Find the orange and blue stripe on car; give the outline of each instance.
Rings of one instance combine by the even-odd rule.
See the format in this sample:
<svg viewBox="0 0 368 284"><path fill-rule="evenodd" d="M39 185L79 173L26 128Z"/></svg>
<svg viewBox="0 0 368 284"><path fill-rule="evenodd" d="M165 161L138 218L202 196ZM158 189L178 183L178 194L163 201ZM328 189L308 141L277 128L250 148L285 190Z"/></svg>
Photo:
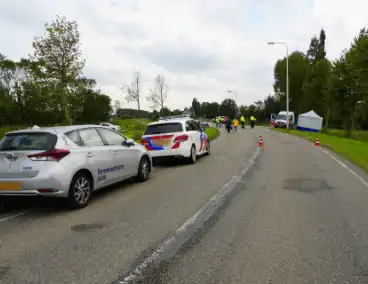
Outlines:
<svg viewBox="0 0 368 284"><path fill-rule="evenodd" d="M168 146L170 143L174 135L157 135L159 136L142 137L141 144L145 146L147 150L152 151L154 151L165 150L165 146Z"/></svg>
<svg viewBox="0 0 368 284"><path fill-rule="evenodd" d="M206 147L208 142L208 138L206 134L203 132L201 132L200 135L200 148L199 150L200 152L205 150Z"/></svg>

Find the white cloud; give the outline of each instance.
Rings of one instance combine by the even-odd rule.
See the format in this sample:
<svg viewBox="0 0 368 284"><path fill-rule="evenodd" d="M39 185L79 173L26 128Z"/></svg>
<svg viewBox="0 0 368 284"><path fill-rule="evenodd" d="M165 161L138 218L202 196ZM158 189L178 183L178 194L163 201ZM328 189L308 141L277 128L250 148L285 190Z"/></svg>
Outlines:
<svg viewBox="0 0 368 284"><path fill-rule="evenodd" d="M298 49L307 50L310 38L324 28L327 35L327 51L330 58L338 57L343 48L348 48L353 38L366 23L368 0L353 0L348 3L342 0L227 0L88 0L32 0L2 0L0 4L0 36L2 43L0 52L13 59L27 56L32 50L31 43L34 36L43 34L44 22L53 20L57 14L78 21L82 35L82 45L83 55L87 61L85 74L96 79L102 90L115 99L124 100L120 92L121 84L130 82L133 71L141 70L144 83L143 90L147 93L156 75L161 72L166 78L171 90L168 105L172 108L182 108L190 104L194 96L200 100L220 101L226 97L228 88L237 90L238 103L247 104L264 97L272 92L273 74L273 66L278 57L284 56L286 50L281 46L267 46L266 42L272 40L287 41L291 50ZM148 109L148 104L144 102L143 107Z"/></svg>

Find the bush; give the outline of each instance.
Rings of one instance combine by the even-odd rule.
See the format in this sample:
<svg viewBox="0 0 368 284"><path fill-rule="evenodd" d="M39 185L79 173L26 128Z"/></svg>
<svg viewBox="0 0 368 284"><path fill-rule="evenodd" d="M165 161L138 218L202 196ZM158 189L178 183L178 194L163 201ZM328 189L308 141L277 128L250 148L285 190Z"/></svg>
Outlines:
<svg viewBox="0 0 368 284"><path fill-rule="evenodd" d="M5 134L6 133L10 131L18 130L20 129L24 129L28 128L28 126L16 125L12 126L0 127L0 139L2 139Z"/></svg>
<svg viewBox="0 0 368 284"><path fill-rule="evenodd" d="M211 141L217 138L220 134L220 130L217 128L209 127L208 129L207 127L205 131L210 141Z"/></svg>
<svg viewBox="0 0 368 284"><path fill-rule="evenodd" d="M137 132L134 132L131 138L135 141L140 141L143 135L143 132L139 131L135 131Z"/></svg>

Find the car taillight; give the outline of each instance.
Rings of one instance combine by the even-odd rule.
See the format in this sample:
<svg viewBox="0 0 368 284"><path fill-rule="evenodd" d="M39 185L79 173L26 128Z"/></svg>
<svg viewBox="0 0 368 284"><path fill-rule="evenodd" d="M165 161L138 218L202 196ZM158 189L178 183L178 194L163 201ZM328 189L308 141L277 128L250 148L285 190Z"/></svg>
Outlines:
<svg viewBox="0 0 368 284"><path fill-rule="evenodd" d="M141 142L140 140L141 145L149 145L149 141L145 139L141 139Z"/></svg>
<svg viewBox="0 0 368 284"><path fill-rule="evenodd" d="M174 139L174 143L178 143L182 142L187 141L189 137L187 136L189 135L184 134L186 135L182 135L178 136Z"/></svg>
<svg viewBox="0 0 368 284"><path fill-rule="evenodd" d="M66 150L57 149L54 149L35 154L28 155L28 158L33 161L59 161L65 157L66 156L70 154L70 151Z"/></svg>

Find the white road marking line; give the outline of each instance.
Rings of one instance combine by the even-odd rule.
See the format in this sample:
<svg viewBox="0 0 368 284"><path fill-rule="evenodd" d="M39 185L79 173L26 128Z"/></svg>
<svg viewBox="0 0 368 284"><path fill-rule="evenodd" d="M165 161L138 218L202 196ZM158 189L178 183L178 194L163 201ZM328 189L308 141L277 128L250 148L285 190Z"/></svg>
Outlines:
<svg viewBox="0 0 368 284"><path fill-rule="evenodd" d="M215 156L215 159L226 160L226 158L218 156Z"/></svg>
<svg viewBox="0 0 368 284"><path fill-rule="evenodd" d="M176 239L176 235L187 230L188 227L196 222L196 221L205 210L216 200L221 192L226 190L229 186L231 184L235 182L237 177L233 176L223 187L219 192L212 196L208 202L202 207L192 216L188 219L170 236L161 243L153 252L148 258L144 259L141 263L137 265L131 273L118 283L120 284L128 284L134 282L137 278L137 276L142 275L142 271L152 264L152 263L162 255L165 249L165 247L171 245Z"/></svg>
<svg viewBox="0 0 368 284"><path fill-rule="evenodd" d="M27 211L23 211L9 216L2 218L0 218L0 223L3 222L10 220L23 215L29 212L28 209Z"/></svg>
<svg viewBox="0 0 368 284"><path fill-rule="evenodd" d="M207 203L203 206L193 215L188 219L170 236L161 243L159 245L152 253L151 255L146 258L140 263L123 279L117 283L122 284L136 283L136 281L139 277L143 276L143 271L151 265L157 260L164 257L165 253L167 254L166 248L176 241L177 236L184 233L190 226L197 222L201 215L209 208L222 200L229 193L234 190L235 187L250 168L254 165L255 161L260 153L260 149L261 148L257 147L251 158L244 164L244 167L240 174L231 178L220 190L209 199ZM221 202L216 206L220 206Z"/></svg>
<svg viewBox="0 0 368 284"><path fill-rule="evenodd" d="M345 164L331 154L327 151L321 148L319 148L319 149L330 157L334 160L340 165L347 170L362 183L362 184L368 188L368 182L367 182L359 175L354 171L351 169Z"/></svg>

